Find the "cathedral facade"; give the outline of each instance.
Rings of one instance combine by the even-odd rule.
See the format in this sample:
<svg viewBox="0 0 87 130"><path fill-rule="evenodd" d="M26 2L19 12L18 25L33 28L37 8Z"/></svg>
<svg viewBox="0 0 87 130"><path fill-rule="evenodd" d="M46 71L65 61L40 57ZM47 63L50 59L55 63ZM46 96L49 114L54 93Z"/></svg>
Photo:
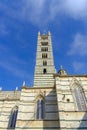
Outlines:
<svg viewBox="0 0 87 130"><path fill-rule="evenodd" d="M14 91L4 91L0 90L0 130L87 130L87 75L71 75L67 74L66 70L65 70L61 67L57 74L54 64L54 61L52 47L51 35L50 33L41 35L40 32L38 33L37 46L36 61L34 77L34 86L32 87L27 86L23 84L21 91L16 90Z"/></svg>

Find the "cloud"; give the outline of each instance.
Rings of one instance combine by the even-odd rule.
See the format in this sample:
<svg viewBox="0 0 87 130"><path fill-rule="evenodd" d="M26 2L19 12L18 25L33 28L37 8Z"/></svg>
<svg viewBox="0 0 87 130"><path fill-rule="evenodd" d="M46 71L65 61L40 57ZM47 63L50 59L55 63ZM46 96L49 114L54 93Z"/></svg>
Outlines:
<svg viewBox="0 0 87 130"><path fill-rule="evenodd" d="M84 35L77 33L75 36L73 41L70 46L70 51L69 49L68 55L78 55L83 56L87 55L87 35Z"/></svg>
<svg viewBox="0 0 87 130"><path fill-rule="evenodd" d="M27 71L24 66L27 66L28 63L25 61L18 58L18 57L11 53L11 48L6 46L7 45L2 45L1 43L0 48L0 67L4 69L4 70L9 72L14 76L18 77L19 78L29 79L30 77L29 73Z"/></svg>
<svg viewBox="0 0 87 130"><path fill-rule="evenodd" d="M42 18L44 15L45 1L46 0L34 0L36 1L28 0L24 1L26 0L21 1L23 2L23 5L21 9L21 15L22 13L21 18L28 20L26 21L30 21L35 24L35 23L38 24L42 24L40 23L42 19ZM20 13L19 11L19 15L20 17Z"/></svg>
<svg viewBox="0 0 87 130"><path fill-rule="evenodd" d="M62 13L66 12L64 13L71 17L77 19L82 19L86 18L87 20L87 10L86 12L87 6L87 0L75 0L77 1L73 0L66 0L64 3L64 0L62 0L63 2L62 3L62 7L61 7L64 12Z"/></svg>
<svg viewBox="0 0 87 130"><path fill-rule="evenodd" d="M27 1L22 1L25 3L23 7L21 8L25 10L22 10L25 17L25 14L27 14L27 18L33 22L39 23L39 24L47 22L48 23L53 20L58 20L56 19L60 16L66 16L71 17L75 19L77 19L86 20L87 18L87 10L86 12L87 6L87 0L65 0L67 1L63 0L50 0L52 1L48 0L49 1L45 0L35 0L35 2L34 2L31 0L25 0Z"/></svg>
<svg viewBox="0 0 87 130"><path fill-rule="evenodd" d="M39 24L42 20L42 24L44 22L50 22L50 21L55 19L56 20L58 16L62 16L63 15L74 18L75 19L83 19L81 20L87 19L87 10L86 12L87 6L87 0L65 0L67 1L63 0L50 0L52 1L48 0L49 1L45 0L37 0L34 2L31 1L33 0L28 0L24 1L25 5L24 3L25 6L23 8L25 7L25 11L24 14L27 14L27 10L29 12L28 15L28 16L30 19L31 20L37 20L34 22L39 22ZM42 18L44 18L43 22L42 19ZM38 7L37 5L38 3Z"/></svg>
<svg viewBox="0 0 87 130"><path fill-rule="evenodd" d="M73 62L73 67L76 73L77 72L81 72L81 69L83 72L85 65L85 63L76 61Z"/></svg>
<svg viewBox="0 0 87 130"><path fill-rule="evenodd" d="M11 2L7 1L7 3L3 2L4 1L0 2L0 11L4 13L3 14L11 18L13 18L26 21L29 22L30 22L39 26L44 26L42 25L47 24L52 21L54 20L58 21L56 20L60 17L59 16L63 17L65 16L75 18L73 19L87 20L87 10L86 12L87 6L87 0L65 0L67 1L63 0L34 0L36 1L30 0L21 0L21 3L19 0L15 0L13 3L13 1Z"/></svg>
<svg viewBox="0 0 87 130"><path fill-rule="evenodd" d="M33 84L32 80L33 74L30 73L32 73L30 68L29 67L30 63L24 59L19 58L17 54L13 54L15 53L13 52L11 47L0 43L0 68L2 71L2 68L4 72L8 73L8 76L10 73L10 76L14 77L20 80L30 81L28 82L32 85Z"/></svg>

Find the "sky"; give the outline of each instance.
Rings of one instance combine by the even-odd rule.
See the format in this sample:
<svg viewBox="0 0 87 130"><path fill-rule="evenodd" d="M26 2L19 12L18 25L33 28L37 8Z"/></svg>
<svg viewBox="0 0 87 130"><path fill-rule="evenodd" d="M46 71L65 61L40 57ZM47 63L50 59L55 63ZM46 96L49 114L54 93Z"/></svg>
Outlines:
<svg viewBox="0 0 87 130"><path fill-rule="evenodd" d="M67 70L68 75L69 74L87 74L87 0L13 0L0 0L0 89L5 90L15 90L17 86L19 90L20 90L23 83L25 81L26 86L32 87L33 86L34 74L36 57L37 35L40 30L41 34L51 32L54 60L55 67L58 73L61 64L65 70Z"/></svg>

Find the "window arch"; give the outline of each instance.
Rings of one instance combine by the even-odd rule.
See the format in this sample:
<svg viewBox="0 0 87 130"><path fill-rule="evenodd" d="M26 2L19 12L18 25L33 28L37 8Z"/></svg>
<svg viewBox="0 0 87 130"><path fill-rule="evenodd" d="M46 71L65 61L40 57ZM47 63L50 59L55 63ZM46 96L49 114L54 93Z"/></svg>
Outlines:
<svg viewBox="0 0 87 130"><path fill-rule="evenodd" d="M16 122L18 111L18 107L16 105L12 110L9 118L9 122L8 126L11 130L11 128L15 128L16 124Z"/></svg>
<svg viewBox="0 0 87 130"><path fill-rule="evenodd" d="M48 47L43 47L42 46L41 51L46 52L44 51L48 51Z"/></svg>
<svg viewBox="0 0 87 130"><path fill-rule="evenodd" d="M74 95L79 112L80 111L86 111L87 110L86 106L86 102L84 93L81 87L82 86L75 86L73 92L74 90Z"/></svg>
<svg viewBox="0 0 87 130"><path fill-rule="evenodd" d="M47 56L48 58L47 53L43 53L42 56L42 58L47 58Z"/></svg>
<svg viewBox="0 0 87 130"><path fill-rule="evenodd" d="M78 79L74 77L71 82L70 89L71 87L72 94L75 102L76 110L81 111L87 111L86 99L85 94L82 87L81 82L77 80Z"/></svg>
<svg viewBox="0 0 87 130"><path fill-rule="evenodd" d="M43 66L47 66L47 61L43 61Z"/></svg>
<svg viewBox="0 0 87 130"><path fill-rule="evenodd" d="M43 74L46 74L47 73L47 69L45 67L43 70Z"/></svg>
<svg viewBox="0 0 87 130"><path fill-rule="evenodd" d="M44 103L43 99L38 99L36 105L36 119L40 119L39 120L44 118Z"/></svg>

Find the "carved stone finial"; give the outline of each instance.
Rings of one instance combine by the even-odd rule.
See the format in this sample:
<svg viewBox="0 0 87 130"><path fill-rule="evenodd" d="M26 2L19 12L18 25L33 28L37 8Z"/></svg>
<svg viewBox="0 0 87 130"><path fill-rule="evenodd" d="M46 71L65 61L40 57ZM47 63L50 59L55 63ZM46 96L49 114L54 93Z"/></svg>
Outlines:
<svg viewBox="0 0 87 130"><path fill-rule="evenodd" d="M50 31L48 31L48 35L51 35Z"/></svg>
<svg viewBox="0 0 87 130"><path fill-rule="evenodd" d="M25 81L23 81L23 85L21 86L25 86Z"/></svg>
<svg viewBox="0 0 87 130"><path fill-rule="evenodd" d="M15 90L16 90L17 92L18 88L17 86Z"/></svg>
<svg viewBox="0 0 87 130"><path fill-rule="evenodd" d="M0 87L0 91L2 91L2 87Z"/></svg>
<svg viewBox="0 0 87 130"><path fill-rule="evenodd" d="M38 36L40 36L40 30L38 33Z"/></svg>
<svg viewBox="0 0 87 130"><path fill-rule="evenodd" d="M61 64L60 68L62 71L63 68Z"/></svg>

